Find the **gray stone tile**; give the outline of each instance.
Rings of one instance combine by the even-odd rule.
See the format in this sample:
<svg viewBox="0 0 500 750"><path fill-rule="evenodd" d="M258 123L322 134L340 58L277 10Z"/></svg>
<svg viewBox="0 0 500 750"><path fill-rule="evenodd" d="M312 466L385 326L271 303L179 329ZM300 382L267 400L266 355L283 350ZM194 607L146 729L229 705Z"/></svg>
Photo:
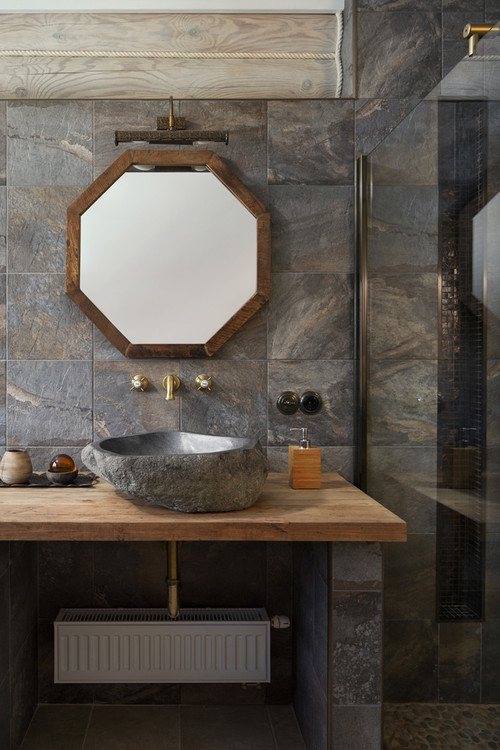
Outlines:
<svg viewBox="0 0 500 750"><path fill-rule="evenodd" d="M292 706L269 705L267 709L269 717L273 730L276 746L276 750L305 750L304 742L299 729Z"/></svg>
<svg viewBox="0 0 500 750"><path fill-rule="evenodd" d="M403 120L371 154L370 159L374 185L402 185L406 186L415 185L423 185L430 186L438 184L437 102L433 101L423 101Z"/></svg>
<svg viewBox="0 0 500 750"><path fill-rule="evenodd" d="M80 471L87 471L81 461L81 454L82 446L72 446L58 445L60 446L40 447L30 447L29 452L33 467L34 472L45 472L48 468L53 458L59 454L63 453L69 455L73 460L75 464Z"/></svg>
<svg viewBox="0 0 500 750"><path fill-rule="evenodd" d="M266 362L183 360L181 364L182 399L181 408L181 425L183 430L212 434L257 437L265 445L266 431ZM194 380L198 374L206 374L212 377L212 390L208 392L197 391Z"/></svg>
<svg viewBox="0 0 500 750"><path fill-rule="evenodd" d="M437 362L412 360L373 360L369 397L371 404L371 409L368 427L373 445L434 445L436 440L437 418Z"/></svg>
<svg viewBox="0 0 500 750"><path fill-rule="evenodd" d="M404 98L415 96L424 97L441 79L441 13L423 12L419 9L399 12L358 13L358 97L363 98L377 97Z"/></svg>
<svg viewBox="0 0 500 750"><path fill-rule="evenodd" d="M9 272L26 273L44 272L65 273L66 233L66 212L68 205L78 197L81 189L70 187L52 187L22 188L10 187L8 198L9 242Z"/></svg>
<svg viewBox="0 0 500 750"><path fill-rule="evenodd" d="M435 273L384 273L373 275L369 281L369 291L370 317L368 326L370 343L370 356L374 358L406 360L412 359L431 360L437 358L438 348L437 334L438 324L438 279Z"/></svg>
<svg viewBox="0 0 500 750"><path fill-rule="evenodd" d="M0 185L6 185L6 162L7 140L7 102L3 100L0 104Z"/></svg>
<svg viewBox="0 0 500 750"><path fill-rule="evenodd" d="M39 617L54 620L62 607L94 607L93 588L93 547L91 543L77 542L60 542L40 542L38 546Z"/></svg>
<svg viewBox="0 0 500 750"><path fill-rule="evenodd" d="M436 534L408 534L407 541L403 544L388 544L385 549L384 564L384 592L385 616L392 620L419 620L432 619L435 613L436 573Z"/></svg>
<svg viewBox="0 0 500 750"><path fill-rule="evenodd" d="M18 748L27 730L37 704L37 693L36 686L37 682L36 665L36 627L25 641L17 655L15 661L11 663L11 747Z"/></svg>
<svg viewBox="0 0 500 750"><path fill-rule="evenodd" d="M10 543L7 541L2 541L0 544L0 578L5 574L9 567L10 561ZM3 453L3 449L1 449Z"/></svg>
<svg viewBox="0 0 500 750"><path fill-rule="evenodd" d="M167 606L167 590L165 582L166 571L166 551L164 543L141 543L137 542L107 543L95 543L93 548L94 566L94 606L105 607L142 607ZM135 583L133 587L129 584L132 579Z"/></svg>
<svg viewBox="0 0 500 750"><path fill-rule="evenodd" d="M414 0L358 0L358 11L413 11L416 5ZM418 0L418 11L430 11L441 12L441 0Z"/></svg>
<svg viewBox="0 0 500 750"><path fill-rule="evenodd" d="M381 702L382 642L382 604L380 592L334 592L332 597L333 639L332 661L334 666L333 685L333 700L335 704L375 704Z"/></svg>
<svg viewBox="0 0 500 750"><path fill-rule="evenodd" d="M6 748L10 748L10 698L9 677L7 676L0 680L0 746Z"/></svg>
<svg viewBox="0 0 500 750"><path fill-rule="evenodd" d="M248 706L264 706L266 697L266 690L262 689L262 685L251 685L228 683L213 684L207 683L181 683L180 688L180 703L185 706L210 706L214 707L227 706L243 707Z"/></svg>
<svg viewBox="0 0 500 750"><path fill-rule="evenodd" d="M269 306L268 325L268 359L351 359L353 351L353 278L351 274L297 274L285 273L273 275L273 290Z"/></svg>
<svg viewBox="0 0 500 750"><path fill-rule="evenodd" d="M9 673L9 668L10 664L9 657L10 633L10 577L8 572L4 571L0 578L0 681L4 680Z"/></svg>
<svg viewBox="0 0 500 750"><path fill-rule="evenodd" d="M310 655L305 649L299 648L296 657L296 668L297 678L295 700L295 709L299 727L307 748L317 748L323 750L327 748L327 740L328 713L327 698L319 683L318 679L313 670Z"/></svg>
<svg viewBox="0 0 500 750"><path fill-rule="evenodd" d="M487 445L494 446L500 446L500 360L487 360L487 367L486 396L486 422L487 438L486 436Z"/></svg>
<svg viewBox="0 0 500 750"><path fill-rule="evenodd" d="M497 22L500 18L500 5L499 0L485 0L485 22ZM474 0L475 4L479 2L479 0ZM452 0L443 0L446 2L450 2Z"/></svg>
<svg viewBox="0 0 500 750"><path fill-rule="evenodd" d="M352 102L338 100L328 101L324 100L308 101L272 101L268 103L269 153L268 179L270 184L331 185L351 185L353 180L354 108Z"/></svg>
<svg viewBox="0 0 500 750"><path fill-rule="evenodd" d="M88 185L92 178L92 102L66 101L31 101L29 102L10 102L7 111L8 133L8 177L10 185L43 186L43 185L84 186Z"/></svg>
<svg viewBox="0 0 500 750"><path fill-rule="evenodd" d="M482 13L485 4L484 0L442 0L442 11L470 11L476 13ZM498 0L491 0L494 5ZM489 0L486 0L486 5L488 5Z"/></svg>
<svg viewBox="0 0 500 750"><path fill-rule="evenodd" d="M331 584L336 591L359 591L382 590L382 557L379 543L338 543L333 544L333 579Z"/></svg>
<svg viewBox="0 0 500 750"><path fill-rule="evenodd" d="M363 748L363 750L378 750L381 746L382 724L382 713L381 706L333 706L331 745L332 750L346 750L346 748Z"/></svg>
<svg viewBox="0 0 500 750"><path fill-rule="evenodd" d="M13 361L9 363L7 397L9 416L8 443L13 446L20 445L58 445L66 443L74 445L84 445L92 440L92 371L90 362L67 362Z"/></svg>
<svg viewBox="0 0 500 750"><path fill-rule="evenodd" d="M356 155L369 154L409 113L415 107L419 100L413 96L407 99L386 99L374 98L357 100L355 106L356 138Z"/></svg>
<svg viewBox="0 0 500 750"><path fill-rule="evenodd" d="M172 683L104 683L93 685L93 701L95 704L118 705L177 705L180 701L180 685Z"/></svg>
<svg viewBox="0 0 500 750"><path fill-rule="evenodd" d="M6 274L0 274L0 360L6 359L6 280Z"/></svg>
<svg viewBox="0 0 500 750"><path fill-rule="evenodd" d="M270 208L272 215L272 266L274 271L311 272L353 272L353 191L351 187L343 186L288 186L282 185L270 187Z"/></svg>
<svg viewBox="0 0 500 750"><path fill-rule="evenodd" d="M293 361L273 362L269 364L268 444L272 446L298 444L297 432L291 432L291 428L302 426L309 428L309 434L312 444L318 446L352 446L352 409L353 387L353 367L351 362L345 361ZM276 401L280 393L289 389L300 395L309 390L317 391L322 397L323 401L322 411L314 415L305 414L300 411L291 416L281 414L276 407Z"/></svg>
<svg viewBox="0 0 500 750"><path fill-rule="evenodd" d="M38 624L38 657L37 664L38 698L40 704L88 704L92 703L93 686L85 683L58 684L54 683L54 631L53 618L49 620L39 619Z"/></svg>
<svg viewBox="0 0 500 750"><path fill-rule="evenodd" d="M95 361L95 406L94 419L96 436L100 438L111 436L129 435L139 433L160 430L179 430L179 414L181 394L185 387L181 383L181 391L176 391L174 400L166 402L162 379L168 374L179 374L179 361L159 360L147 360L133 361ZM148 389L143 392L131 391L131 377L136 374L143 374L149 381Z"/></svg>
<svg viewBox="0 0 500 750"><path fill-rule="evenodd" d="M266 136L267 114L266 102L257 100L231 101L213 100L209 101L195 100L186 100L179 103L181 116L186 118L188 127L229 131L229 141L227 146L221 143L214 143L207 146L224 160L235 174L267 205L267 149Z"/></svg>
<svg viewBox="0 0 500 750"><path fill-rule="evenodd" d="M140 747L144 750L177 750L179 746L179 718L177 706L94 706L85 740L85 750L101 750L106 747L113 747L122 750L135 750Z"/></svg>
<svg viewBox="0 0 500 750"><path fill-rule="evenodd" d="M84 314L64 292L65 278L63 274L51 274L47 273L25 274L9 274L9 302L8 309L9 347L9 360L35 360L90 359L92 354L92 325Z"/></svg>
<svg viewBox="0 0 500 750"><path fill-rule="evenodd" d="M370 214L369 238L370 256L370 272L393 273L401 274L422 272L437 273L438 257L438 213L439 201L438 188L433 186L393 186L379 185L373 192ZM427 282L432 285L431 278Z"/></svg>
<svg viewBox="0 0 500 750"><path fill-rule="evenodd" d="M439 701L445 703L480 703L480 678L481 624L474 622L459 622L447 623L441 622L439 628Z"/></svg>
<svg viewBox="0 0 500 750"><path fill-rule="evenodd" d="M11 624L10 635L10 663L14 663L18 655L31 635L36 632L37 604L37 551L35 542L24 544L22 553L12 560L10 570L10 620Z"/></svg>
<svg viewBox="0 0 500 750"><path fill-rule="evenodd" d="M0 361L0 445L6 446L7 441L6 438L6 363ZM2 450L2 456L3 454L3 448Z"/></svg>
<svg viewBox="0 0 500 750"><path fill-rule="evenodd" d="M388 621L384 628L384 700L391 702L438 702L437 686L437 663L438 657L437 624L429 620Z"/></svg>
<svg viewBox="0 0 500 750"><path fill-rule="evenodd" d="M23 750L76 750L81 750L92 709L91 706L64 706L46 705L38 707L29 728L22 745Z"/></svg>
<svg viewBox="0 0 500 750"><path fill-rule="evenodd" d="M497 666L500 658L500 618L483 623L482 632L481 674L482 678L482 701L489 703L498 703L500 699L500 689Z"/></svg>
<svg viewBox="0 0 500 750"><path fill-rule="evenodd" d="M7 253L6 247L7 243L7 188L4 187L0 187L0 273L4 273L6 271Z"/></svg>
<svg viewBox="0 0 500 750"><path fill-rule="evenodd" d="M256 706L252 707L226 706L211 707L201 706L181 706L181 738L183 750L198 750L202 747L206 750L225 750L232 747L241 750L276 750L271 728L265 707Z"/></svg>
<svg viewBox="0 0 500 750"><path fill-rule="evenodd" d="M93 326L93 345L94 359L95 361L106 360L128 360L100 331L96 326Z"/></svg>
<svg viewBox="0 0 500 750"><path fill-rule="evenodd" d="M219 349L213 354L213 359L234 360L265 360L267 355L267 312L268 304L255 314Z"/></svg>

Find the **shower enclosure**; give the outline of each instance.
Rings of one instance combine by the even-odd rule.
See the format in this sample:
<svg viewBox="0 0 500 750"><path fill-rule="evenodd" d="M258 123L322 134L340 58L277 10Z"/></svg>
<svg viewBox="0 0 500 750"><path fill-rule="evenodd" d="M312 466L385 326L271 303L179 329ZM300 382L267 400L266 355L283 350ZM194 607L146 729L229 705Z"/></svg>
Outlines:
<svg viewBox="0 0 500 750"><path fill-rule="evenodd" d="M385 559L385 619L384 650L385 747L439 748L500 747L500 182L500 33L492 31L478 44L476 56L464 58L426 99L358 166L359 326L359 481L363 489L407 521L408 543L388 546Z"/></svg>

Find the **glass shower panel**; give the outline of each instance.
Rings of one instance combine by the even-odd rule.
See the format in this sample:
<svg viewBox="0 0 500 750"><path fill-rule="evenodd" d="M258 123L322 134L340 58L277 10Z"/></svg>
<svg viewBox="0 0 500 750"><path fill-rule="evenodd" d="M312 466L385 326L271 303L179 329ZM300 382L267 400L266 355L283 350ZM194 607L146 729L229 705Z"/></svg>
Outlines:
<svg viewBox="0 0 500 750"><path fill-rule="evenodd" d="M385 559L384 699L386 704L385 747L419 746L433 716L434 748L469 747L473 732L480 732L486 748L499 740L500 710L500 354L500 35L485 37L475 58L464 59L369 156L364 167L366 190L366 238L360 264L360 339L362 423L366 426L360 457L362 482L368 493L405 519L408 525L408 543L386 546Z"/></svg>

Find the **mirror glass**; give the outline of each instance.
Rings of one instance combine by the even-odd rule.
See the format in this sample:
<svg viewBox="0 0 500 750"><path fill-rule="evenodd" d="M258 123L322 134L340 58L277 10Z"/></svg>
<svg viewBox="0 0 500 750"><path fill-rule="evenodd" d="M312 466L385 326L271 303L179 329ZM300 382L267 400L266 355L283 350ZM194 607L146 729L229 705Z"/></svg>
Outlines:
<svg viewBox="0 0 500 750"><path fill-rule="evenodd" d="M165 151L140 151L141 165L134 165L132 156L118 169L92 184L68 209L68 239L67 292L111 341L127 356L191 356L210 355L260 307L269 296L269 213L213 152L174 152L175 160ZM145 160L146 153L154 160L163 155L162 163L152 164Z"/></svg>

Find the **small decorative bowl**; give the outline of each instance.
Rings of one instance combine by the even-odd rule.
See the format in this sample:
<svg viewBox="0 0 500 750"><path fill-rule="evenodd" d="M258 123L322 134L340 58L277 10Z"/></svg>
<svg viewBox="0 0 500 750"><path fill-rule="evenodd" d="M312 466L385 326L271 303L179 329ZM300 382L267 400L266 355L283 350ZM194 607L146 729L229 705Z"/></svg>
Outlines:
<svg viewBox="0 0 500 750"><path fill-rule="evenodd" d="M78 469L76 468L71 471L63 471L55 472L48 470L46 472L47 479L53 484L66 485L71 483L77 478L78 474Z"/></svg>

